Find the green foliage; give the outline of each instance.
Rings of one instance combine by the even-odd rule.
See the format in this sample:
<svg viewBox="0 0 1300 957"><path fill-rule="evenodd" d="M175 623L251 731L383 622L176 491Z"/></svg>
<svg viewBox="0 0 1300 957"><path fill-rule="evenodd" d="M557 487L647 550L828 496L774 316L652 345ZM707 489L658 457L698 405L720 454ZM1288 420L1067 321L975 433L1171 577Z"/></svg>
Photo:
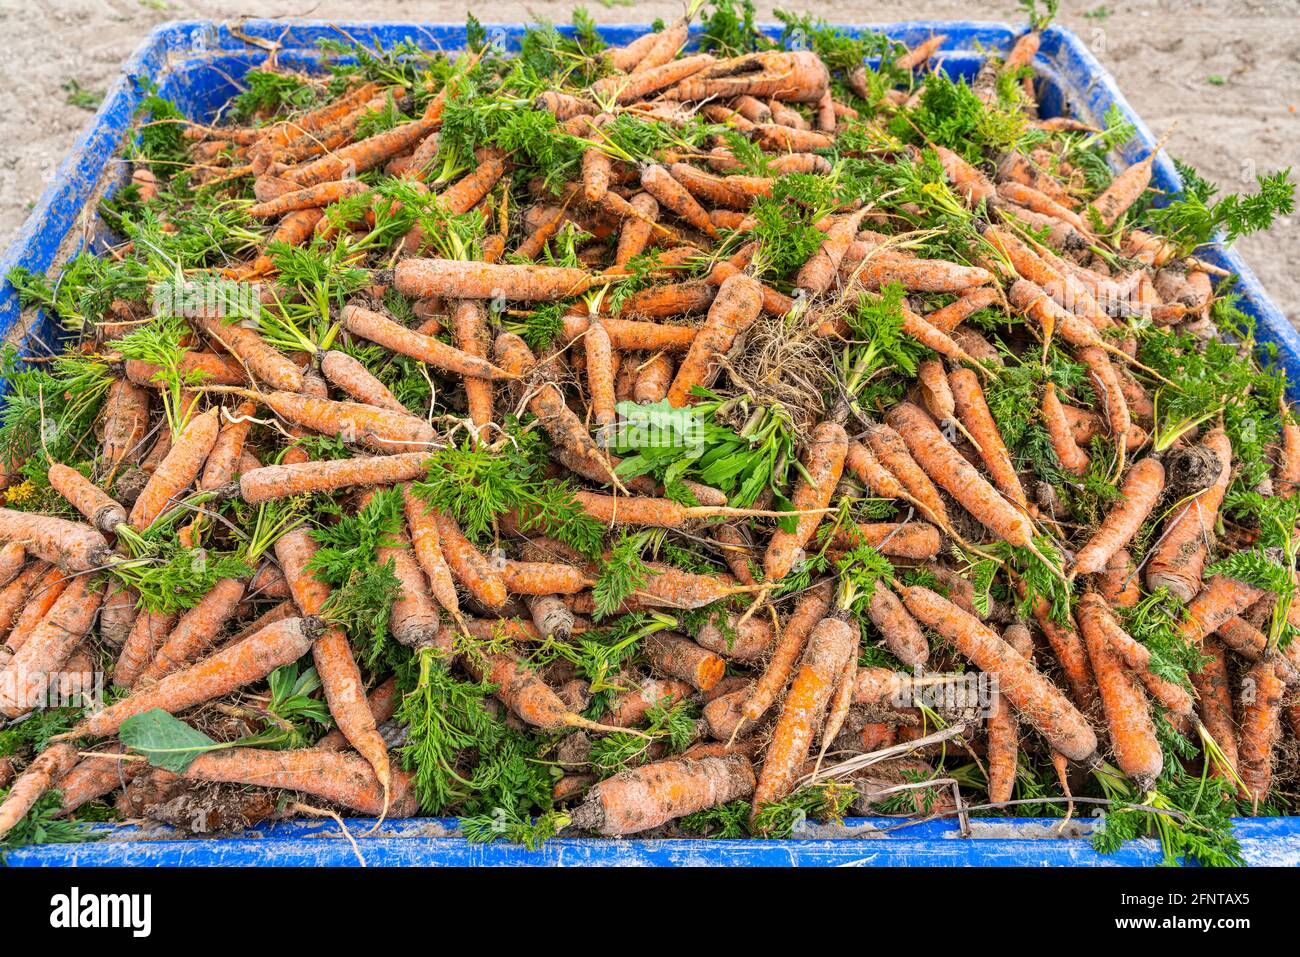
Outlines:
<svg viewBox="0 0 1300 957"><path fill-rule="evenodd" d="M553 837L570 822L569 816L561 811L552 810L532 818L522 813L498 807L489 813L463 817L459 820L459 828L463 838L472 843L490 843L500 840L523 846L534 852L547 840Z"/></svg>
<svg viewBox="0 0 1300 957"><path fill-rule="evenodd" d="M839 822L852 804L857 792L852 785L835 782L827 782L822 784L806 785L780 801L763 805L754 817L752 828L754 833L773 839L789 838L796 827L809 820L831 823Z"/></svg>
<svg viewBox="0 0 1300 957"><path fill-rule="evenodd" d="M138 139L131 148L136 157L148 163L151 171L161 180L168 180L180 169L190 163L183 133L187 120L183 112L170 101L160 96L153 80L138 75L136 82L143 94L136 112L139 129Z"/></svg>
<svg viewBox="0 0 1300 957"><path fill-rule="evenodd" d="M1166 205L1149 209L1145 217L1148 227L1188 251L1210 242L1221 232L1224 244L1230 244L1242 236L1268 229L1277 217L1288 215L1295 210L1294 183L1290 182L1290 167L1270 175L1256 174L1257 192L1250 194L1229 194L1215 200L1218 188L1200 176L1191 166L1175 161L1185 186L1183 194Z"/></svg>
<svg viewBox="0 0 1300 957"><path fill-rule="evenodd" d="M24 817L0 839L0 863L3 863L3 852L30 845L79 843L97 840L102 836L88 831L83 824L76 820L61 816L61 793L56 790L42 795ZM0 804L9 794L8 789L0 790Z"/></svg>
<svg viewBox="0 0 1300 957"><path fill-rule="evenodd" d="M118 736L125 747L144 756L151 766L164 769L178 775L183 774L198 756L223 747L213 739L163 710L156 707L139 714L133 715L122 722Z"/></svg>
<svg viewBox="0 0 1300 957"><path fill-rule="evenodd" d="M648 474L671 489L687 478L723 491L732 507L749 508L765 488L772 492L777 509L785 507L788 472L796 460L793 422L780 406L750 408L745 400L723 400L700 388L697 393L707 398L686 409L673 409L666 401L640 406L629 402L619 403L617 410L625 425L615 436L615 451L624 458L615 471L624 480ZM722 423L733 415L746 421L739 432Z"/></svg>
<svg viewBox="0 0 1300 957"><path fill-rule="evenodd" d="M622 537L610 550L607 558L603 561L592 589L594 605L593 619L598 621L615 613L622 604L638 589L644 586L649 576L649 570L640 557L645 548L657 538L657 533L653 530L636 532L624 532Z"/></svg>
<svg viewBox="0 0 1300 957"><path fill-rule="evenodd" d="M245 89L231 100L230 107L232 117L241 123L248 123L260 115L269 116L306 110L319 105L321 91L304 77L290 73L253 69L246 72L242 79Z"/></svg>
<svg viewBox="0 0 1300 957"><path fill-rule="evenodd" d="M1025 132L1025 117L1019 112L985 104L964 81L952 79L939 70L927 75L918 107L891 122L890 129L901 138L923 145L927 143L942 146L954 151L972 163L978 164L987 156L993 156L1015 147Z"/></svg>
<svg viewBox="0 0 1300 957"><path fill-rule="evenodd" d="M19 757L44 750L50 738L68 731L78 723L83 712L80 708L65 707L38 710L19 720L15 721L0 729L0 757Z"/></svg>
<svg viewBox="0 0 1300 957"><path fill-rule="evenodd" d="M590 763L597 776L602 779L645 763L651 745L657 741L663 742L670 754L677 753L689 746L696 734L699 709L693 702L683 700L672 704L665 700L654 705L647 711L643 730L649 737L627 733L612 733L599 736L592 741Z"/></svg>
<svg viewBox="0 0 1300 957"><path fill-rule="evenodd" d="M1126 632L1150 652L1149 670L1156 675L1190 690L1189 674L1198 672L1208 659L1202 655L1199 645L1188 641L1180 628L1185 613L1180 603L1170 595L1167 589L1161 588L1149 595L1144 595L1137 604L1129 608L1115 608Z"/></svg>
<svg viewBox="0 0 1300 957"><path fill-rule="evenodd" d="M378 549L397 546L403 522L400 493L392 488L375 493L369 503L352 515L340 515L335 524L312 530L312 538L321 546L307 565L319 580L331 586L331 594L322 610L322 617L344 628L353 642L366 644L366 661L372 666L392 651L390 644L389 618L392 606L401 593L401 584L395 573L393 560L378 561Z"/></svg>
<svg viewBox="0 0 1300 957"><path fill-rule="evenodd" d="M920 362L931 351L904 332L905 291L899 283L888 283L877 293L860 293L843 315L851 331L851 341L836 358L840 381L846 392L860 403L868 402L875 393L873 383L882 371L896 371L906 376L914 376Z"/></svg>
<svg viewBox="0 0 1300 957"><path fill-rule="evenodd" d="M770 44L759 32L755 22L755 6L752 0L742 0L739 4L733 0L708 0L712 11L701 19L701 30L698 36L699 50L707 52L715 52L721 56L735 56L765 48Z"/></svg>
<svg viewBox="0 0 1300 957"><path fill-rule="evenodd" d="M503 448L476 446L468 442L438 450L432 455L427 480L416 484L417 493L433 506L447 512L459 523L466 537L475 541L483 541L494 529L496 517L506 511L517 511L520 531L532 531L552 537L590 556L598 555L603 539L603 527L583 511L574 498L572 484L545 477L545 455L534 436L514 430L510 433L513 440Z"/></svg>

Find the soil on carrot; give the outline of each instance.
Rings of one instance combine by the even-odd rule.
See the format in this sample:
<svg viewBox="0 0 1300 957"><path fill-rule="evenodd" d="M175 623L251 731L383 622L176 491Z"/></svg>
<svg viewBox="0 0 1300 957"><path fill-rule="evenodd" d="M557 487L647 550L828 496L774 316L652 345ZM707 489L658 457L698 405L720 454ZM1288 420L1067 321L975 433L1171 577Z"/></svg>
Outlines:
<svg viewBox="0 0 1300 957"><path fill-rule="evenodd" d="M17 775L0 797L0 842L77 839L80 820L147 820L198 835L244 829L303 806L378 817L455 816L465 839L538 845L559 834L783 838L857 814L898 819L1048 817L1107 811L1087 835L1102 852L1155 835L1169 861L1240 864L1231 816L1290 812L1297 781L1288 693L1255 703L1249 687L1300 681L1293 647L1300 429L1229 277L1202 260L1205 243L1258 234L1295 208L1287 171L1262 171L1243 192L1221 196L1189 169L1186 196L1158 196L1145 163L1113 173L1111 158L1135 131L1115 113L1097 127L1041 115L1033 55L1056 6L1033 7L1015 43L963 80L943 72L942 37L912 49L875 34L845 35L812 15L783 15L779 40L755 32L743 4L698 2L632 44L612 47L580 9L566 31L535 24L509 54L471 16L465 53L324 43L320 71L297 73L267 56L218 115L197 123L152 93L120 158L132 177L98 209L112 242L44 274L12 273L24 303L63 325L64 351L47 363L3 357L12 389L0 420L0 542L23 546L0 590L1 744ZM1231 647L1230 692L1246 731L1216 719L1213 739L1190 692L1213 630ZM106 699L87 702L65 671L104 672ZM1113 588L1126 552L1137 589ZM1088 596L1103 585L1130 598L1113 604Z"/></svg>

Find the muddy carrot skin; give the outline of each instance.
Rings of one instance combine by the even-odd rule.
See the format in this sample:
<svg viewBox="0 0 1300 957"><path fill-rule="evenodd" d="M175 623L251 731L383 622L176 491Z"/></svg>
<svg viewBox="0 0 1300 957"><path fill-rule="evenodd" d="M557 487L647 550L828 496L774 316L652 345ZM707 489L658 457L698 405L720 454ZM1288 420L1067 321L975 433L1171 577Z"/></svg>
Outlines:
<svg viewBox="0 0 1300 957"><path fill-rule="evenodd" d="M54 463L49 468L48 475L51 486L57 491L93 525L106 534L112 534L118 526L126 521L126 510L106 493L87 479L78 471L60 463Z"/></svg>
<svg viewBox="0 0 1300 957"><path fill-rule="evenodd" d="M262 467L243 473L239 481L243 501L253 504L314 492L329 491L356 486L388 485L423 477L427 471L428 455L422 451L400 454Z"/></svg>
<svg viewBox="0 0 1300 957"><path fill-rule="evenodd" d="M668 760L625 771L596 785L573 814L573 824L580 829L610 836L639 833L693 812L747 797L754 792L755 776L749 761L741 756L705 757L696 760Z"/></svg>
<svg viewBox="0 0 1300 957"><path fill-rule="evenodd" d="M22 820L41 797L53 787L56 782L74 767L78 759L76 748L68 744L56 744L46 748L14 781L7 796L0 805L0 838L2 838Z"/></svg>
<svg viewBox="0 0 1300 957"><path fill-rule="evenodd" d="M1242 680L1241 697L1242 701L1240 735L1238 743L1239 771L1249 799L1256 804L1263 800L1271 790L1274 758L1273 752L1281 731L1280 722L1284 685L1277 675L1274 663L1266 659L1254 664Z"/></svg>
<svg viewBox="0 0 1300 957"><path fill-rule="evenodd" d="M43 515L0 508L0 542L20 541L29 553L69 571L76 572L88 571L102 564L108 557L108 544L101 533L89 525Z"/></svg>
<svg viewBox="0 0 1300 957"><path fill-rule="evenodd" d="M1163 465L1155 458L1146 458L1132 465L1121 489L1121 500L1106 516L1095 534L1076 554L1073 569L1076 574L1094 574L1104 569L1112 556L1129 542L1155 506L1164 487L1165 475Z"/></svg>
<svg viewBox="0 0 1300 957"><path fill-rule="evenodd" d="M1028 723L1041 733L1056 750L1076 761L1090 760L1096 754L1097 744L1096 736L1084 717L1054 685L983 623L933 592L919 587L900 586L899 591L908 609L920 623L934 630L983 670L998 676L1000 690Z"/></svg>
<svg viewBox="0 0 1300 957"><path fill-rule="evenodd" d="M459 612L459 602L454 578L444 555L433 510L422 501L409 483L403 483L401 487L404 511L415 556L428 582L432 595L444 609L454 614Z"/></svg>
<svg viewBox="0 0 1300 957"><path fill-rule="evenodd" d="M194 418L180 435L154 473L131 509L128 520L130 525L137 530L145 530L197 479L218 437L220 430L217 410L213 409Z"/></svg>
<svg viewBox="0 0 1300 957"><path fill-rule="evenodd" d="M793 566L798 553L808 544L825 514L819 511L828 506L842 472L848 445L848 437L843 425L829 421L817 425L808 440L803 459L804 468L812 480L800 477L790 497L795 509L811 511L798 517L795 531L789 532L779 528L772 536L764 559L764 576L769 581L776 581L784 577Z"/></svg>
<svg viewBox="0 0 1300 957"><path fill-rule="evenodd" d="M857 654L858 632L841 619L830 617L822 619L812 630L801 662L786 697L760 772L752 803L751 820L766 805L779 800L790 793L817 731L826 714L833 692L851 657Z"/></svg>
<svg viewBox="0 0 1300 957"><path fill-rule="evenodd" d="M1203 446L1211 451L1219 461L1221 470L1215 482L1188 502L1177 507L1172 520L1145 566L1144 574L1148 589L1166 588L1182 602L1189 602L1200 589L1208 552L1206 542L1213 539L1219 509L1231 479L1231 446L1223 429L1215 429L1204 439Z"/></svg>
<svg viewBox="0 0 1300 957"><path fill-rule="evenodd" d="M197 660L215 641L226 623L234 614L245 593L245 582L235 579L221 579L213 588L194 608L188 610L179 618L175 627L140 676L140 680L152 682Z"/></svg>
<svg viewBox="0 0 1300 957"><path fill-rule="evenodd" d="M41 705L48 692L49 679L67 662L77 645L90 629L103 598L103 581L92 583L86 575L74 579L14 655L0 677L0 711L12 718Z"/></svg>
<svg viewBox="0 0 1300 957"><path fill-rule="evenodd" d="M357 359L337 350L328 350L321 359L321 371L327 380L359 402L387 410L398 414L411 415L410 411L403 406L386 386L376 378Z"/></svg>

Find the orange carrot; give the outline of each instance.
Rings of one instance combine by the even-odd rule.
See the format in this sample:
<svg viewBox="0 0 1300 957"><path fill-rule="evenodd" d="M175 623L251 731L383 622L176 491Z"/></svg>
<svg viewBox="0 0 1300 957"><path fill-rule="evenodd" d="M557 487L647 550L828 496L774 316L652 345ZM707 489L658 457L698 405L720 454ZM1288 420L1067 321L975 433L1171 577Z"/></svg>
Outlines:
<svg viewBox="0 0 1300 957"><path fill-rule="evenodd" d="M714 63L715 58L706 52L681 58L644 71L633 76L609 76L601 78L591 85L588 92L602 100L611 96L617 104L623 105L635 102L651 94L680 83Z"/></svg>
<svg viewBox="0 0 1300 957"><path fill-rule="evenodd" d="M1090 457L1075 441L1061 403L1057 397L1054 384L1048 381L1045 386L1043 394L1042 411L1044 425L1049 435L1053 449L1062 467L1072 474L1079 476L1085 475L1089 467Z"/></svg>
<svg viewBox="0 0 1300 957"><path fill-rule="evenodd" d="M1199 716L1206 729L1221 750L1229 766L1239 771L1237 729L1233 714L1233 704L1226 656L1223 645L1212 638L1205 638L1200 651L1210 659L1202 663L1201 670L1190 672L1190 678L1197 695ZM1215 776L1224 776L1226 772L1216 766L1209 772Z"/></svg>
<svg viewBox="0 0 1300 957"><path fill-rule="evenodd" d="M1265 658L1253 665L1242 682L1240 737L1238 742L1239 770L1248 796L1256 806L1266 797L1272 786L1273 751L1280 734L1280 720L1284 687L1271 660Z"/></svg>
<svg viewBox="0 0 1300 957"><path fill-rule="evenodd" d="M1165 478L1163 465L1157 459L1150 457L1133 464L1121 488L1121 499L1104 518L1101 525L1085 545L1076 553L1073 568L1073 574L1093 574L1101 571L1116 552L1127 545L1150 513L1163 491Z"/></svg>
<svg viewBox="0 0 1300 957"><path fill-rule="evenodd" d="M415 556L428 582L432 594L441 606L454 615L459 612L459 602L452 573L443 554L436 523L432 510L417 496L409 482L401 485L405 515Z"/></svg>
<svg viewBox="0 0 1300 957"><path fill-rule="evenodd" d="M493 299L498 297L518 301L549 301L579 295L591 288L598 279L583 269L534 265L492 264L483 262L414 258L401 260L394 270L394 284L398 291L409 297L427 298L433 296L468 299Z"/></svg>
<svg viewBox="0 0 1300 957"><path fill-rule="evenodd" d="M773 533L764 557L764 575L766 580L773 582L780 580L790 571L800 551L807 545L823 517L822 510L828 506L840 477L847 452L848 437L842 425L832 421L824 421L815 427L803 454L802 463L808 478L799 478L791 495L792 506L797 510L810 512L799 516L795 530L788 532L779 528Z"/></svg>
<svg viewBox="0 0 1300 957"><path fill-rule="evenodd" d="M185 780L233 783L298 791L370 815L406 818L418 813L418 802L407 772L393 771L391 792L363 757L353 753L312 749L282 751L239 747L204 753L194 760L182 774Z"/></svg>
<svg viewBox="0 0 1300 957"><path fill-rule="evenodd" d="M1189 641L1198 642L1208 635L1218 630L1230 619L1238 615L1262 596L1263 591L1257 587L1219 573L1206 580L1201 589L1187 605L1187 616L1180 627L1181 632Z"/></svg>
<svg viewBox="0 0 1300 957"><path fill-rule="evenodd" d="M235 615L237 608L245 593L245 583L239 580L226 578L218 581L197 605L182 614L171 633L161 645L150 663L139 676L141 681L152 682L194 662L212 646L228 621Z"/></svg>
<svg viewBox="0 0 1300 957"><path fill-rule="evenodd" d="M423 477L427 470L428 455L424 452L408 453L317 462L311 461L288 465L267 466L243 473L239 480L242 499L250 505L314 492L329 491L356 486L388 485Z"/></svg>
<svg viewBox="0 0 1300 957"><path fill-rule="evenodd" d="M737 336L754 323L761 309L761 294L755 281L738 273L722 283L704 324L697 333L685 357L681 360L667 397L672 406L681 407L689 403L693 387L709 385L716 372L714 365L717 357L729 349Z"/></svg>
<svg viewBox="0 0 1300 957"><path fill-rule="evenodd" d="M745 662L761 659L773 645L775 635L771 624L760 616L756 615L743 620L741 615L728 614L720 625L712 617L700 628L695 637L696 644L726 659Z"/></svg>
<svg viewBox="0 0 1300 957"><path fill-rule="evenodd" d="M113 682L116 687L131 689L141 672L152 660L157 649L171 632L177 618L177 613L163 613L146 609L138 615L120 651L113 673Z"/></svg>
<svg viewBox="0 0 1300 957"><path fill-rule="evenodd" d="M51 463L47 474L51 486L97 528L107 534L112 534L118 526L126 521L126 512L124 508L75 469L59 463Z"/></svg>
<svg viewBox="0 0 1300 957"><path fill-rule="evenodd" d="M423 362L460 375L488 379L510 378L507 374L482 358L447 345L439 340L412 331L377 311L352 304L345 306L340 315L349 332L379 344L392 351L418 359ZM430 261L402 260L402 265Z"/></svg>
<svg viewBox="0 0 1300 957"><path fill-rule="evenodd" d="M292 392L303 391L303 374L294 363L269 344L255 331L238 324L226 325L219 318L209 317L200 320L200 324L210 338L218 342L240 360L256 378L274 388Z"/></svg>
<svg viewBox="0 0 1300 957"><path fill-rule="evenodd" d="M1077 761L1092 760L1097 748L1096 736L1083 716L1065 696L1028 661L977 619L928 589L900 585L899 590L908 609L921 624L934 630L981 669L997 677L1000 690L1028 723L1047 739L1054 749Z"/></svg>
<svg viewBox="0 0 1300 957"><path fill-rule="evenodd" d="M717 232L707 213L686 188L673 178L670 172L659 164L648 164L641 170L640 181L642 188L659 202L661 206L668 209L695 228L712 237L716 236Z"/></svg>
<svg viewBox="0 0 1300 957"><path fill-rule="evenodd" d="M848 661L857 654L858 639L857 630L838 617L823 618L811 631L803 657L781 710L754 792L751 820L763 806L782 799L793 790L796 778L808 754L814 735L822 721L837 683L843 677Z"/></svg>
<svg viewBox="0 0 1300 957"><path fill-rule="evenodd" d="M26 551L21 542L14 541L6 544L0 548L0 588L7 586L15 580L23 569L27 559Z"/></svg>
<svg viewBox="0 0 1300 957"><path fill-rule="evenodd" d="M432 122L423 119L401 125L341 148L331 154L304 165L287 170L284 177L302 187L307 187L356 175L380 165L390 158L407 149L430 133L434 128Z"/></svg>
<svg viewBox="0 0 1300 957"><path fill-rule="evenodd" d="M1018 722L1010 707L1000 696L995 697L986 720L988 775L988 794L990 803L1001 804L1011 800L1015 781L1019 747ZM1024 625L1018 623L1007 627L1003 633L1003 641L1028 660L1032 660L1032 639Z"/></svg>
<svg viewBox="0 0 1300 957"><path fill-rule="evenodd" d="M47 562L36 560L25 567L15 579L0 590L0 635L7 635L21 613L27 606L29 595L41 587L41 581L51 572L51 566ZM63 578L61 571L57 577Z"/></svg>
<svg viewBox="0 0 1300 957"><path fill-rule="evenodd" d="M213 490L223 487L232 480L237 472L247 436L253 424L252 417L256 409L255 404L246 400L237 406L231 421L227 422L221 429L205 464L199 483L200 490Z"/></svg>
<svg viewBox="0 0 1300 957"><path fill-rule="evenodd" d="M885 645L895 657L905 665L918 669L924 668L928 660L929 645L919 626L893 590L883 582L878 582L875 586L868 608L869 617L883 637Z"/></svg>
<svg viewBox="0 0 1300 957"><path fill-rule="evenodd" d="M638 215L624 220L622 225L614 258L614 265L619 266L626 266L629 261L644 252L654 232L653 226L657 222L659 214L659 205L653 196L645 192L639 192L630 199L629 203L636 211Z"/></svg>
<svg viewBox="0 0 1300 957"><path fill-rule="evenodd" d="M674 362L666 353L657 353L645 362L637 372L633 389L633 398L637 403L646 404L662 401L666 397L674 375Z"/></svg>
<svg viewBox="0 0 1300 957"><path fill-rule="evenodd" d="M1218 518L1218 512L1231 479L1231 445L1223 429L1215 429L1206 436L1202 443L1219 461L1220 471L1216 480L1186 503L1176 507L1174 516L1167 525L1145 566L1145 580L1149 590L1166 587L1179 601L1187 602L1200 590L1204 568Z"/></svg>
<svg viewBox="0 0 1300 957"><path fill-rule="evenodd" d="M174 713L227 694L235 689L261 679L280 666L295 661L308 651L313 640L323 632L325 626L318 618L290 618L276 623L234 645L228 645L199 662L165 676L155 684L139 689L112 705L85 718L62 738L104 737L116 733L124 719L156 707Z"/></svg>
<svg viewBox="0 0 1300 957"><path fill-rule="evenodd" d="M507 588L501 576L493 567L491 563L464 535L456 521L450 516L438 510L431 510L443 556L454 578L472 595L484 605L494 608L504 604L508 596Z"/></svg>
<svg viewBox="0 0 1300 957"><path fill-rule="evenodd" d="M57 744L48 747L38 755L14 781L0 807L0 839L9 833L27 814L41 797L51 789L59 779L68 773L78 761L77 748L67 744Z"/></svg>
<svg viewBox="0 0 1300 957"><path fill-rule="evenodd" d="M662 632L652 635L643 642L642 649L647 659L654 667L665 675L685 681L700 691L709 691L721 681L726 671L726 663L720 656L707 650L684 636L670 632Z"/></svg>
<svg viewBox="0 0 1300 957"><path fill-rule="evenodd" d="M925 412L911 403L904 402L894 407L886 416L886 420L903 438L912 456L933 480L945 489L977 519L1001 538L1016 546L1033 547L1033 527L1029 519L1010 504L984 479L946 439Z"/></svg>
<svg viewBox="0 0 1300 957"><path fill-rule="evenodd" d="M85 575L73 580L19 648L0 675L0 711L12 719L36 707L47 706L48 683L51 676L58 672L90 629L103 598L103 582L91 584Z"/></svg>
<svg viewBox="0 0 1300 957"><path fill-rule="evenodd" d="M284 193L269 201L256 203L248 208L247 214L255 218L272 218L303 209L324 207L359 194L369 192L370 187L358 180L347 179L319 183Z"/></svg>
<svg viewBox="0 0 1300 957"><path fill-rule="evenodd" d="M1145 191L1151 180L1153 164L1158 152L1153 150L1147 157L1127 168L1115 177L1103 193L1096 198L1091 205L1103 225L1107 227L1113 226L1120 216L1132 206Z"/></svg>
<svg viewBox="0 0 1300 957"><path fill-rule="evenodd" d="M129 458L137 456L146 433L149 419L149 392L144 388L126 379L116 379L109 388L101 421L102 427L102 451L107 468L111 471Z"/></svg>
<svg viewBox="0 0 1300 957"><path fill-rule="evenodd" d="M324 630L311 645L313 660L332 716L342 737L368 761L386 790L389 788L390 770L386 746L376 730L376 719L369 704L362 697L363 682L346 635L341 629L333 627ZM308 566L317 548L308 531L300 527L287 532L276 540L275 552L291 588L298 611L305 615L320 615L329 597L330 589L311 572Z"/></svg>
<svg viewBox="0 0 1300 957"><path fill-rule="evenodd" d="M508 653L487 656L465 655L461 659L469 672L479 680L495 686L494 695L524 722L537 728L556 731L566 728L578 728L601 731L617 730L586 719L569 711L563 702L547 684L523 663Z"/></svg>
<svg viewBox="0 0 1300 957"><path fill-rule="evenodd" d="M328 381L360 402L403 415L412 414L396 398L389 389L357 360L339 350L329 350L322 356L320 365L322 373Z"/></svg>
<svg viewBox="0 0 1300 957"><path fill-rule="evenodd" d="M43 620L73 579L56 567L44 566L41 577L37 580L29 595L27 603L18 611L11 630L6 640L10 649L17 651L23 646L38 624Z"/></svg>
<svg viewBox="0 0 1300 957"><path fill-rule="evenodd" d="M309 395L276 391L263 394L259 397L265 405L286 421L321 434L338 436L350 444L366 446L380 452L407 452L434 443L437 434L426 422L407 413L397 413L366 404L319 399Z"/></svg>
<svg viewBox="0 0 1300 957"><path fill-rule="evenodd" d="M1095 575L1095 584L1100 595L1113 607L1132 607L1140 600L1140 590L1137 583L1137 570L1127 549L1121 548L1114 553L1108 561L1104 569Z"/></svg>
<svg viewBox="0 0 1300 957"><path fill-rule="evenodd" d="M749 796L755 789L755 776L748 759L738 754L721 757L704 757L694 760L670 759L626 770L595 785L571 815L574 827L608 836L631 834L653 828L685 815Z"/></svg>
<svg viewBox="0 0 1300 957"><path fill-rule="evenodd" d="M109 555L107 542L99 532L90 526L49 516L0 508L0 542L21 541L28 552L43 560L73 572L88 571L104 563Z"/></svg>
<svg viewBox="0 0 1300 957"><path fill-rule="evenodd" d="M196 480L216 441L220 430L217 409L212 409L193 418L177 439L146 485L132 507L128 520L130 525L137 530L145 530Z"/></svg>
<svg viewBox="0 0 1300 957"><path fill-rule="evenodd" d="M997 488L1009 499L1023 510L1028 508L1028 501L1016 470L997 425L988 407L977 376L970 369L962 368L949 373L948 379L953 393L958 417L977 445L978 452Z"/></svg>

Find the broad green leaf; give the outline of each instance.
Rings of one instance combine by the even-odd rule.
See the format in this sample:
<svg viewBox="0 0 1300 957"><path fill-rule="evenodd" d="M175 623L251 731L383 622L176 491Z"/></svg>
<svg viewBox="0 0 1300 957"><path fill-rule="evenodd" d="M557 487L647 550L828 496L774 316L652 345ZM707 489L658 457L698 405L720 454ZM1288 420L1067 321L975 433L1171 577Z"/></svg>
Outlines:
<svg viewBox="0 0 1300 957"><path fill-rule="evenodd" d="M126 747L145 756L151 765L179 774L183 773L196 758L206 752L222 748L222 745L163 710L157 707L124 720L119 731L119 738Z"/></svg>

